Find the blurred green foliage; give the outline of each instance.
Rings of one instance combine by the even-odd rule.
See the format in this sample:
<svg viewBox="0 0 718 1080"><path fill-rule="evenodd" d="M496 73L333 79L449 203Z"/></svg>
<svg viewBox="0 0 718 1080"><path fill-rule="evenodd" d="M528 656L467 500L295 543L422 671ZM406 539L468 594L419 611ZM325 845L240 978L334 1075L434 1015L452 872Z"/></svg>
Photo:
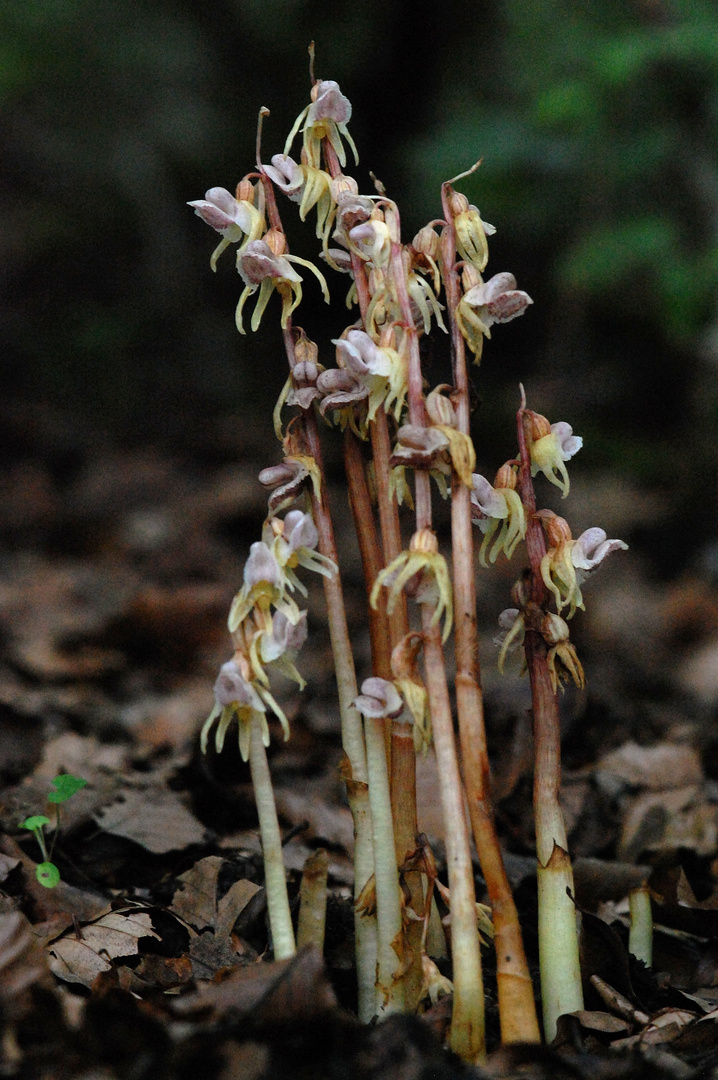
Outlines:
<svg viewBox="0 0 718 1080"><path fill-rule="evenodd" d="M265 157L280 150L289 126L308 98L307 45L316 39L318 76L337 79L355 107L351 127L362 157L358 182L369 190L369 168L378 174L402 207L406 238L439 211L439 184L483 157L482 169L460 185L499 231L492 241L490 272L511 269L536 302L526 318L496 331L478 377L481 396L497 404L479 414L486 436L511 452L510 417L522 377L537 408L557 409L588 437L592 464L617 467L649 483L691 485L688 455L700 452L707 467L715 468L718 241L718 23L713 2L698 0L484 0L471 6L450 0L421 15L408 0L323 3L312 0L50 0L0 0L0 135L4 146L0 232L4 299L0 316L4 385L9 393L52 401L130 436L176 437L198 422L210 425L248 401L270 398L283 382L283 366L269 318L256 338L238 339L231 318L240 283L228 264L213 278L206 265L215 240L184 204L212 185L232 186L252 166L257 107L272 109L265 131ZM308 289L301 321L320 343L341 330L342 312L329 317ZM666 438L687 457L667 475ZM267 375L267 356L278 357L276 383Z"/></svg>

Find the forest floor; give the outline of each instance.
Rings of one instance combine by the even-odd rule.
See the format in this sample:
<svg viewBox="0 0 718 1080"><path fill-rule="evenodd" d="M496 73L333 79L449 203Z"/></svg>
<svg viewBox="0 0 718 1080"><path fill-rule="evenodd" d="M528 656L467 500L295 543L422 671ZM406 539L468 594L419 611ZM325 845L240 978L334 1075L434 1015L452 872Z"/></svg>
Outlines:
<svg viewBox="0 0 718 1080"><path fill-rule="evenodd" d="M492 949L485 948L489 1057L482 1070L467 1068L441 1048L450 1004L442 999L418 1018L399 1017L366 1029L353 1016L352 824L339 775L341 742L320 587L309 594L310 642L298 664L309 685L302 695L288 682L280 698L293 728L287 743L273 727L270 761L282 826L291 899L296 900L304 861L320 846L330 853L325 957L311 951L277 964L270 959L260 846L248 769L230 738L222 756L200 754L198 732L209 711L217 668L231 655L225 620L251 541L258 539L267 499L255 475L266 464L267 433L236 423L189 435L183 449L127 449L36 408L8 407L3 424L5 467L0 490L0 949L1 1077L103 1080L355 1078L434 1080L444 1077L718 1078L718 591L692 576L667 584L653 581L635 551L617 554L586 591L588 614L576 616L576 641L588 675L588 690L562 695L565 811L581 916L585 1011L562 1021L552 1047L498 1048ZM482 656L497 819L532 966L536 968L536 875L531 803L531 736L526 685L515 664L504 678L495 673L494 627L520 567L516 564L481 576ZM67 772L88 783L61 807L60 829L45 828L62 881L51 889L36 881L39 845L22 823L30 815L55 816L47 797L55 777ZM656 925L653 966L649 971L627 953L628 891L648 880ZM625 538L654 510L596 477L585 513L604 508ZM370 674L359 561L346 538L343 570L358 671ZM443 842L433 754L418 762L419 820L442 870ZM337 471L332 505L346 513ZM476 863L477 894L485 889Z"/></svg>

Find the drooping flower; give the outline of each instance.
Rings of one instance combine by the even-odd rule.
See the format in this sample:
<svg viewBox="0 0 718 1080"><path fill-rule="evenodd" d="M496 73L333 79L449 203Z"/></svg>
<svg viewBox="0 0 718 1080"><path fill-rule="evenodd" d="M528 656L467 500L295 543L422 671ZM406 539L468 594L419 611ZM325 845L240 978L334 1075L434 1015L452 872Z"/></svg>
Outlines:
<svg viewBox="0 0 718 1080"><path fill-rule="evenodd" d="M243 584L233 601L228 618L228 628L233 634L256 605L263 613L269 610L270 605L284 612L290 622L297 623L300 617L300 613L295 601L286 593L287 585L287 577L270 546L261 540L250 545L250 554L244 567Z"/></svg>
<svg viewBox="0 0 718 1080"><path fill-rule="evenodd" d="M324 239L334 220L335 203L332 194L332 177L324 170L296 162L290 157L283 155L273 155L271 166L264 166L264 171L280 189L293 201L299 203L299 220L304 221L311 208L317 206L317 221L316 236Z"/></svg>
<svg viewBox="0 0 718 1080"><path fill-rule="evenodd" d="M343 338L333 339L342 367L358 378L369 389L368 406L368 420L372 421L380 404L384 405L387 412L393 411L395 419L399 421L405 402L408 389L408 365L406 359L395 348L378 346L365 331L353 329L348 331Z"/></svg>
<svg viewBox="0 0 718 1080"><path fill-rule="evenodd" d="M275 611L272 617L271 627L258 634L252 644L252 666L258 665L261 671L264 665L269 665L287 678L297 683L301 690L307 684L297 669L294 662L308 635L306 611L301 612L299 620L293 625L282 611Z"/></svg>
<svg viewBox="0 0 718 1080"><path fill-rule="evenodd" d="M281 327L286 328L288 319L301 301L302 295L302 278L290 264L294 263L307 267L319 280L325 300L329 304L329 295L326 281L320 272L311 262L284 252L285 243L282 234L273 229L261 240L255 240L247 244L238 254L237 269L245 285L237 306L235 319L238 331L244 335L242 312L247 299L260 288L260 292L251 321L252 332L257 330L271 294L276 289L282 299ZM276 254L269 241L280 250Z"/></svg>
<svg viewBox="0 0 718 1080"><path fill-rule="evenodd" d="M549 481L560 489L564 498L568 495L570 486L568 474L564 463L572 458L584 444L581 437L573 435L572 427L564 421L550 425L546 417L528 410L526 414L529 418L532 438L529 449L531 460L531 472L534 477L540 470Z"/></svg>
<svg viewBox="0 0 718 1080"><path fill-rule="evenodd" d="M432 429L439 431L447 439L449 453L453 467L463 484L470 488L472 487L472 472L476 462L475 450L470 436L458 430L458 421L454 407L449 397L444 395L443 391L452 389L446 384L441 384L427 395L426 406Z"/></svg>
<svg viewBox="0 0 718 1080"><path fill-rule="evenodd" d="M317 388L323 396L319 406L320 413L324 416L330 411L334 413L334 422L339 424L343 431L347 425L359 438L365 438L363 429L365 425L363 416L357 416L357 405L369 398L369 387L352 371L340 368L333 368L320 373L317 382Z"/></svg>
<svg viewBox="0 0 718 1080"><path fill-rule="evenodd" d="M449 459L450 440L446 434L436 426L424 427L420 425L404 424L397 430L397 440L390 459L391 466L419 468L427 470L436 483L443 498L447 498L449 493L447 482L451 475L451 465Z"/></svg>
<svg viewBox="0 0 718 1080"><path fill-rule="evenodd" d="M442 639L445 643L450 632L453 618L453 600L451 583L446 562L438 549L438 543L435 533L429 529L421 529L412 536L409 550L401 552L391 563L378 574L370 593L370 605L376 609L380 590L384 587L388 588L387 611L390 616L403 589L418 575L414 596L417 603L434 605L430 626L435 626L444 616L444 628Z"/></svg>
<svg viewBox="0 0 718 1080"><path fill-rule="evenodd" d="M549 548L541 563L541 571L544 582L555 598L558 613L568 606L568 619L572 618L577 608L585 610L580 586L591 572L613 551L628 548L622 540L607 540L605 531L597 527L585 531L578 539L574 540L567 522L550 511L542 510L535 515L542 520L549 544Z"/></svg>
<svg viewBox="0 0 718 1080"><path fill-rule="evenodd" d="M462 259L471 264L481 273L485 268L488 261L488 249L487 236L496 233L495 227L486 222L482 221L480 213L476 206L470 204L464 195L451 189L449 195L449 207L453 217L457 249Z"/></svg>
<svg viewBox="0 0 718 1080"><path fill-rule="evenodd" d="M478 363L481 358L484 338L491 338L490 327L496 323L506 323L524 313L527 306L534 302L526 292L517 289L515 277L511 273L503 272L495 275L487 281L473 285L463 295L457 307L456 318L461 332Z"/></svg>
<svg viewBox="0 0 718 1080"><path fill-rule="evenodd" d="M234 658L222 665L215 686L215 703L201 731L201 750L206 753L210 729L219 717L215 739L215 746L218 753L222 751L227 730L233 718L237 718L239 730L239 748L243 760L248 761L252 723L259 718L262 728L262 739L265 746L269 745L270 735L266 717L267 706L275 713L283 728L285 740L289 737L289 725L285 714L268 690L253 683L249 677L247 660L240 654L236 654Z"/></svg>
<svg viewBox="0 0 718 1080"><path fill-rule="evenodd" d="M346 139L352 149L356 163L358 164L358 153L347 127L352 112L349 100L341 92L337 82L330 80L319 80L313 87L311 93L312 101L298 116L289 134L284 149L284 156L288 154L292 143L303 122L303 148L308 164L317 169L321 167L321 146L323 139L328 138L343 168L347 162L342 137Z"/></svg>
<svg viewBox="0 0 718 1080"><path fill-rule="evenodd" d="M261 471L258 478L260 482L272 492L267 503L270 515L276 515L294 502L311 483L318 498L320 491L320 475L315 460L307 455L285 456L281 464L269 467Z"/></svg>
<svg viewBox="0 0 718 1080"><path fill-rule="evenodd" d="M189 202L196 214L222 236L222 240L213 253L210 261L212 270L216 271L217 259L231 243L241 243L240 251L253 241L258 240L264 230L264 215L253 205L253 187L248 181L240 183L239 190L245 197L237 199L227 189L220 187L211 188L205 194L204 199Z"/></svg>
<svg viewBox="0 0 718 1080"><path fill-rule="evenodd" d="M362 683L360 695L354 700L353 704L365 717L374 718L397 718L404 709L404 703L393 682L377 677L370 677Z"/></svg>
<svg viewBox="0 0 718 1080"><path fill-rule="evenodd" d="M497 486L493 487L488 480L479 474L473 474L471 499L472 519L478 526L484 535L480 550L480 560L482 565L486 566L486 555L492 540L498 529L498 533L489 554L489 559L493 564L501 550L509 560L518 544L525 536L527 526L522 502L515 489L516 477L512 466L502 466L497 477Z"/></svg>
<svg viewBox="0 0 718 1080"><path fill-rule="evenodd" d="M579 689L585 688L585 677L583 668L570 638L569 626L561 616L552 612L546 612L542 621L541 633L549 647L547 660L553 691L557 691L561 683L572 680Z"/></svg>
<svg viewBox="0 0 718 1080"><path fill-rule="evenodd" d="M607 555L617 550L628 550L628 545L620 539L608 539L606 531L599 527L593 527L584 531L574 542L571 552L572 563L576 569L576 577L579 585L600 565Z"/></svg>
<svg viewBox="0 0 718 1080"><path fill-rule="evenodd" d="M525 629L524 615L516 608L509 608L501 612L498 619L499 626L501 631L494 640L494 644L500 647L498 659L498 669L503 674L505 660L509 651L523 644Z"/></svg>
<svg viewBox="0 0 718 1080"><path fill-rule="evenodd" d="M294 573L294 569L299 565L331 579L339 572L336 563L330 558L315 550L319 539L312 516L299 510L291 510L282 521L276 518L270 520L269 527L275 534L272 544L272 551L281 569L288 587L297 590L303 595L307 595L307 589Z"/></svg>

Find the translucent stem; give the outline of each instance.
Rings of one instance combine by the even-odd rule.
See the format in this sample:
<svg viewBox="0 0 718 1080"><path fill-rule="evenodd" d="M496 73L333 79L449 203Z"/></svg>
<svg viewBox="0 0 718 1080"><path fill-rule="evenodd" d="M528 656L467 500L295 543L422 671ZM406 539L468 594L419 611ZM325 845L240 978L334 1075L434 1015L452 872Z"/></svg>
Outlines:
<svg viewBox="0 0 718 1080"><path fill-rule="evenodd" d="M260 717L254 717L251 722L249 762L258 815L263 855L268 912L275 959L284 959L294 956L296 951L291 915L289 906L280 830L266 752L262 736L262 727Z"/></svg>
<svg viewBox="0 0 718 1080"><path fill-rule="evenodd" d="M470 490L454 473L452 481L451 523L454 592L456 675L456 697L462 759L462 769L473 835L491 904L497 969L497 984L502 1042L541 1041L535 1002L517 911L504 865L492 809L490 768L488 756L480 675L476 609L475 568ZM449 207L450 185L443 185L442 200L447 221L442 237L442 270L451 334L454 392L452 396L459 431L470 436L469 384L464 342L454 315L461 296L459 277L455 267L455 235Z"/></svg>
<svg viewBox="0 0 718 1080"><path fill-rule="evenodd" d="M369 776L369 795L371 808L374 857L377 922L377 982L378 1010L380 1014L402 1010L404 1003L403 985L396 981L401 958L394 947L401 949L402 922L398 876L391 811L391 804L385 747L384 720L366 717L365 730Z"/></svg>
<svg viewBox="0 0 718 1080"><path fill-rule="evenodd" d="M650 892L645 884L639 888L632 890L629 895L630 924L628 948L630 953L643 962L648 967L652 967L653 935L653 920L651 907Z"/></svg>
<svg viewBox="0 0 718 1080"><path fill-rule="evenodd" d="M300 903L297 932L297 949L311 944L322 953L324 944L327 900L328 856L326 849L318 849L307 858L304 865L300 893Z"/></svg>

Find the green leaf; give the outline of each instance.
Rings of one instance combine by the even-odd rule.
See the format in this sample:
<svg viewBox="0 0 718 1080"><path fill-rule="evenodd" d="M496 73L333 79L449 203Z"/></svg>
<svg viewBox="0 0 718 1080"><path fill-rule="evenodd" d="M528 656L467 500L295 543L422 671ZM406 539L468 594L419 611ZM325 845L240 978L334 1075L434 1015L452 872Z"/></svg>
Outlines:
<svg viewBox="0 0 718 1080"><path fill-rule="evenodd" d="M48 802L58 804L64 802L77 792L87 785L87 780L68 774L62 774L55 777L52 783L56 790L52 791L48 794Z"/></svg>
<svg viewBox="0 0 718 1080"><path fill-rule="evenodd" d="M61 879L60 873L56 865L50 862L44 862L36 865L36 877L39 883L47 888L53 888L57 886Z"/></svg>
<svg viewBox="0 0 718 1080"><path fill-rule="evenodd" d="M50 823L50 819L43 815L36 815L27 818L25 821L20 824L20 827L33 831L37 830Z"/></svg>

